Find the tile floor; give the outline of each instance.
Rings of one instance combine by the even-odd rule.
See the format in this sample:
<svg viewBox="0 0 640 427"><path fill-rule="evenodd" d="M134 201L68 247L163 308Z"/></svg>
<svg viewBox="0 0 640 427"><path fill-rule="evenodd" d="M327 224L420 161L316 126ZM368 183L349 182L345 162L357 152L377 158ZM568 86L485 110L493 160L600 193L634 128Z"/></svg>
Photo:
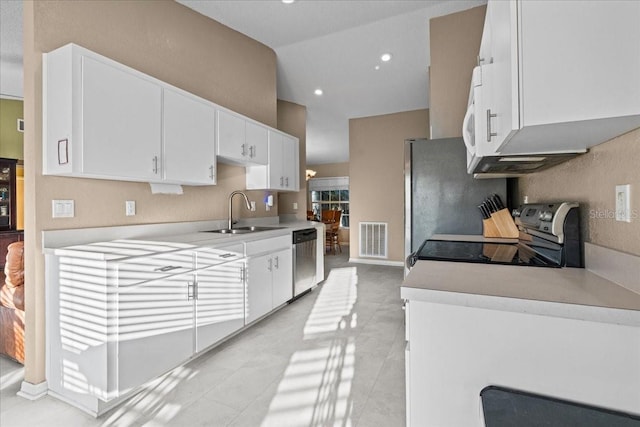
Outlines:
<svg viewBox="0 0 640 427"><path fill-rule="evenodd" d="M399 288L402 280L402 268L348 263L347 250L341 255L326 256L328 278L323 285L220 346L157 380L119 407L97 419L48 396L34 402L17 397L23 373L21 366L0 356L0 425L4 427L25 426L119 426L245 426L250 427L405 426L404 331Z"/></svg>

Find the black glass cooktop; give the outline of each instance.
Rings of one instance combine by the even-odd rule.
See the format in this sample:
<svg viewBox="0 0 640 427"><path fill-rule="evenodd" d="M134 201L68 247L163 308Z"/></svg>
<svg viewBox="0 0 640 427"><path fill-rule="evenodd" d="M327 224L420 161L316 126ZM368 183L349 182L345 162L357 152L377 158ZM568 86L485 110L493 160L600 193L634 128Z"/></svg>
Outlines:
<svg viewBox="0 0 640 427"><path fill-rule="evenodd" d="M432 260L495 264L530 266L557 267L562 266L562 257L561 248L538 247L529 243L494 243L455 241L426 240L414 255L414 260Z"/></svg>

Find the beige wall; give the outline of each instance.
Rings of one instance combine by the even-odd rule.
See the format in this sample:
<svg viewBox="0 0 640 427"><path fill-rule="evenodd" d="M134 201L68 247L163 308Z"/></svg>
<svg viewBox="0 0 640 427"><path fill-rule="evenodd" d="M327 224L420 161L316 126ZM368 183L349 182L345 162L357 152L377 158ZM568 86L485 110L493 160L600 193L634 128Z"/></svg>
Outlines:
<svg viewBox="0 0 640 427"><path fill-rule="evenodd" d="M551 169L524 177L518 179L520 202L527 195L530 203L563 200L580 202L581 230L584 241L640 256L640 129L631 132L595 147L585 154ZM631 184L631 195L632 223L615 221L615 185Z"/></svg>
<svg viewBox="0 0 640 427"><path fill-rule="evenodd" d="M283 192L278 194L278 210L279 214L295 214L297 219L306 220L306 197L307 189L305 177L306 161L306 107L286 101L278 100L277 104L278 108L277 115L277 128L291 135L296 136L299 140L299 172L300 192ZM293 203L297 203L298 209L293 209Z"/></svg>
<svg viewBox="0 0 640 427"><path fill-rule="evenodd" d="M350 161L349 165L350 187L350 232L351 236L350 257L359 258L359 221L388 222L388 239L389 261L403 261L404 253L404 139L426 137L428 133L429 123L429 110L423 109L386 115L354 119L349 120Z"/></svg>
<svg viewBox="0 0 640 427"><path fill-rule="evenodd" d="M25 118L28 125L25 134L25 194L26 286L26 381L37 384L45 379L44 325L44 264L41 249L41 230L226 218L226 198L231 191L245 188L244 169L219 164L218 185L213 187L185 187L183 196L151 195L148 184L42 176L42 53L73 42L183 89L274 127L277 123L276 74L276 55L270 48L172 1L91 1L24 2L24 26ZM51 220L51 199L75 199L76 218ZM124 200L136 200L137 215L129 218L124 215ZM264 204L259 203L255 216L277 215L277 206L268 214L264 209ZM250 199L262 199L263 192L250 192ZM240 208L236 211L247 217L248 212Z"/></svg>
<svg viewBox="0 0 640 427"><path fill-rule="evenodd" d="M429 21L430 33L430 79L429 102L431 139L462 136L462 122L466 111L473 68L476 64L483 30L486 7L485 5L440 17L434 18Z"/></svg>
<svg viewBox="0 0 640 427"><path fill-rule="evenodd" d="M344 162L342 163L332 163L324 164L308 165L307 168L317 171L316 172L315 178L334 177L349 176L349 162Z"/></svg>

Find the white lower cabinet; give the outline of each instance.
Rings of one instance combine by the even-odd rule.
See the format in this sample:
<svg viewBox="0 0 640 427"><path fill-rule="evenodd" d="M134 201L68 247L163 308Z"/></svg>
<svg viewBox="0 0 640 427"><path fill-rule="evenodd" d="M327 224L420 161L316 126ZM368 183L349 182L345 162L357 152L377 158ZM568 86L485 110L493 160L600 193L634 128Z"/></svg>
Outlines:
<svg viewBox="0 0 640 427"><path fill-rule="evenodd" d="M270 254L249 258L247 273L247 303L245 315L245 323L248 324L263 316L272 309L272 280L273 260Z"/></svg>
<svg viewBox="0 0 640 427"><path fill-rule="evenodd" d="M245 322L249 324L291 299L293 295L292 241L290 235L248 242L246 246L246 254L248 258L247 279L247 300Z"/></svg>
<svg viewBox="0 0 640 427"><path fill-rule="evenodd" d="M193 354L194 342L193 326L194 318L195 273L187 273L123 288L118 290L117 321L117 338L118 352L117 356L118 396L125 393L177 366Z"/></svg>
<svg viewBox="0 0 640 427"><path fill-rule="evenodd" d="M238 330L244 326L245 312L245 290L244 281L245 263L243 259L221 265L203 269L197 271L196 306L196 352L200 352Z"/></svg>
<svg viewBox="0 0 640 427"><path fill-rule="evenodd" d="M273 262L272 279L272 308L275 308L292 299L293 295L293 282L292 249L284 249L272 255Z"/></svg>

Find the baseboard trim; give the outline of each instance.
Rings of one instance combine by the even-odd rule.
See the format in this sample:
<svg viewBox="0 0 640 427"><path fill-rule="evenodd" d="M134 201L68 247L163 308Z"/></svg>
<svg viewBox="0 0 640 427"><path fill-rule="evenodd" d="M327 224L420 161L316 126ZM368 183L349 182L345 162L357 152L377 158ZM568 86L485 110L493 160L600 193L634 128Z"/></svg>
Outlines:
<svg viewBox="0 0 640 427"><path fill-rule="evenodd" d="M32 401L37 400L46 395L48 390L48 386L46 381L36 384L29 383L29 382L24 381L21 383L21 387L17 394L19 396Z"/></svg>
<svg viewBox="0 0 640 427"><path fill-rule="evenodd" d="M374 259L356 258L349 258L349 262L352 263L371 264L375 265L394 266L402 267L404 266L404 262L400 261L378 260Z"/></svg>

